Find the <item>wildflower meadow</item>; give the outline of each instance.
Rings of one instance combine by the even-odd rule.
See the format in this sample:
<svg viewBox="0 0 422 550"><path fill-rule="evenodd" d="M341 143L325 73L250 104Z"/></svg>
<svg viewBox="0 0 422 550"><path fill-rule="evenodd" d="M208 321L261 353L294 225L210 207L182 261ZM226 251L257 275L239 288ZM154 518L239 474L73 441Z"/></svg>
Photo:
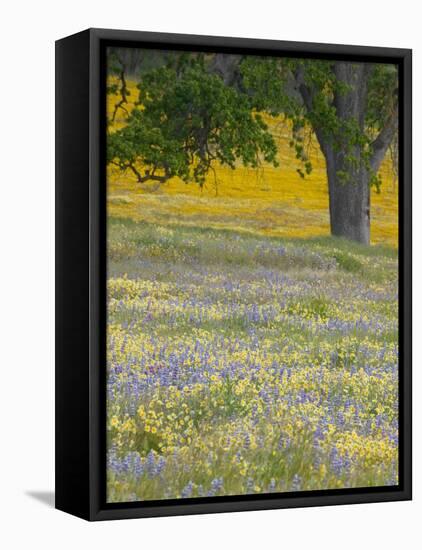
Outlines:
<svg viewBox="0 0 422 550"><path fill-rule="evenodd" d="M383 182L380 193L372 189L371 245L330 235L325 161L314 139L309 151L314 171L304 180L297 175L295 151L289 145L289 123L278 117L268 123L276 138L280 167L265 165L258 169L238 165L234 168L216 164L201 187L175 177L154 190L139 186L134 175L109 165L107 176L107 248L108 266L107 299L107 501L120 502L289 492L394 485L398 484L398 304L397 187L389 159L381 167ZM134 104L136 85L129 79L127 111L120 110L111 125L111 132L123 127ZM108 107L111 114L120 96L109 93Z"/></svg>

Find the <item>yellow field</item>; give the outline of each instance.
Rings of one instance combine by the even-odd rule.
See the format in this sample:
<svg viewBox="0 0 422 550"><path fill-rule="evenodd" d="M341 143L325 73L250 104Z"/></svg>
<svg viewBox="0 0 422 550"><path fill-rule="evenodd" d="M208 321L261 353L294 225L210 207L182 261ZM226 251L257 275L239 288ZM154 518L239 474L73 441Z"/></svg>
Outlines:
<svg viewBox="0 0 422 550"><path fill-rule="evenodd" d="M278 140L280 166L276 168L266 165L258 170L248 169L240 165L234 170L215 164L215 174L209 174L204 190L194 183L186 184L177 178L170 180L156 191L141 189L131 172L123 174L113 167L108 168L108 214L115 217L128 217L153 223L195 225L233 229L267 235L289 237L313 237L329 234L328 192L324 158L315 140L310 144L310 156L313 166L313 173L305 179L300 178L296 171L300 166L289 144L290 137L288 125L281 119L266 118ZM382 186L379 194L373 190L371 198L371 242L389 244L396 247L398 232L398 186L389 160L382 165ZM125 123L125 113L119 109L114 127L118 128ZM112 114L117 95L108 99L108 110ZM137 92L134 82L130 84L132 102L136 100Z"/></svg>

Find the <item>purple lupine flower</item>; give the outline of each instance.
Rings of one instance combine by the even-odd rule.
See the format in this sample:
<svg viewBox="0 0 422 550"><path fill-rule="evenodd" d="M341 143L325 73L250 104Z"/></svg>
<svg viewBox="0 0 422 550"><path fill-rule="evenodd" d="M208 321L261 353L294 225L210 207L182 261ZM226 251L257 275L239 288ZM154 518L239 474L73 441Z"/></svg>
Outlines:
<svg viewBox="0 0 422 550"><path fill-rule="evenodd" d="M193 486L193 485L192 481L188 481L190 482L182 489L181 493L181 497L184 498L188 498L192 496Z"/></svg>
<svg viewBox="0 0 422 550"><path fill-rule="evenodd" d="M331 467L334 472L336 476L340 476L342 472L344 465L342 457L339 454L336 447L333 447L333 448L330 453L330 461Z"/></svg>
<svg viewBox="0 0 422 550"><path fill-rule="evenodd" d="M254 482L252 478L250 477L248 477L246 481L246 492L249 493L254 493Z"/></svg>
<svg viewBox="0 0 422 550"><path fill-rule="evenodd" d="M142 461L139 455L140 454L137 454L134 459L134 464L133 468L136 478L138 478L142 475L144 471L144 467L142 463Z"/></svg>
<svg viewBox="0 0 422 550"><path fill-rule="evenodd" d="M156 475L160 475L162 472L166 464L166 460L164 457L160 456L156 465Z"/></svg>
<svg viewBox="0 0 422 550"><path fill-rule="evenodd" d="M302 481L300 476L296 473L293 477L291 486L291 490L294 491L299 491L301 487Z"/></svg>
<svg viewBox="0 0 422 550"><path fill-rule="evenodd" d="M146 462L147 472L149 476L150 477L154 477L156 473L156 468L154 452L151 450L148 454L146 458Z"/></svg>
<svg viewBox="0 0 422 550"><path fill-rule="evenodd" d="M223 489L223 479L221 478L214 478L211 483L211 487L208 493L208 496L214 496Z"/></svg>

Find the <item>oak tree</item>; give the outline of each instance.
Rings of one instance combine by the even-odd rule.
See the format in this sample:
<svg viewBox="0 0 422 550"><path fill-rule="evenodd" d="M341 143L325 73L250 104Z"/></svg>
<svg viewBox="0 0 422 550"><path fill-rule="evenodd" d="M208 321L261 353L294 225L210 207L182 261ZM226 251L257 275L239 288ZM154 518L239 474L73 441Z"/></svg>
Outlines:
<svg viewBox="0 0 422 550"><path fill-rule="evenodd" d="M276 164L277 147L261 115L252 109L251 99L246 94L239 94L235 88L226 85L219 75L210 72L204 56L180 58L174 67L170 64L153 70L144 75L138 86L139 94L137 105L127 117L124 127L109 133L107 145L108 162L123 170L131 170L139 183L155 182L157 186L176 176L187 182L195 182L202 186L209 171L214 169L213 163L217 161L234 169L238 160L245 166L256 167L263 161Z"/></svg>
<svg viewBox="0 0 422 550"><path fill-rule="evenodd" d="M108 162L123 170L130 170L140 184L155 182L157 187L176 175L186 182L196 182L203 187L207 173L215 169L215 162L235 168L238 161L246 166L257 167L264 161L277 166L277 149L274 138L260 113L266 112L275 117L283 116L289 120L292 133L291 144L300 163L298 174L304 179L313 169L305 147L305 136L308 131L315 135L326 162L331 233L366 244L370 242L370 193L372 185L379 191L381 184L379 169L387 150L397 139L398 113L398 79L396 65L301 59L258 57L221 54L180 54L166 63L143 74L138 85L139 95L136 107L128 113L124 127L108 133ZM115 70L118 84L113 84L112 93L121 93L117 108L126 109L127 87L122 63Z"/></svg>

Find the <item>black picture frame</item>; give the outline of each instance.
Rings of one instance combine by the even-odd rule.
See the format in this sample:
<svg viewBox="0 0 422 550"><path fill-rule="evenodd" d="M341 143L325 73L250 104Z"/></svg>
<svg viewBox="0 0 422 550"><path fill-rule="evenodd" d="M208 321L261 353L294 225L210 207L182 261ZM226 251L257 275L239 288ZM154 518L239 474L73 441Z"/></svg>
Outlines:
<svg viewBox="0 0 422 550"><path fill-rule="evenodd" d="M407 49L322 44L98 29L89 29L56 42L56 508L88 520L101 520L314 506L406 500L412 499L412 482L411 319L412 282L411 278L412 230L411 216L412 138L412 52ZM267 55L396 63L399 67L399 325L399 485L395 487L325 490L292 493L234 496L107 504L105 498L105 331L106 327L105 180L105 48L108 44L132 47L213 51Z"/></svg>

